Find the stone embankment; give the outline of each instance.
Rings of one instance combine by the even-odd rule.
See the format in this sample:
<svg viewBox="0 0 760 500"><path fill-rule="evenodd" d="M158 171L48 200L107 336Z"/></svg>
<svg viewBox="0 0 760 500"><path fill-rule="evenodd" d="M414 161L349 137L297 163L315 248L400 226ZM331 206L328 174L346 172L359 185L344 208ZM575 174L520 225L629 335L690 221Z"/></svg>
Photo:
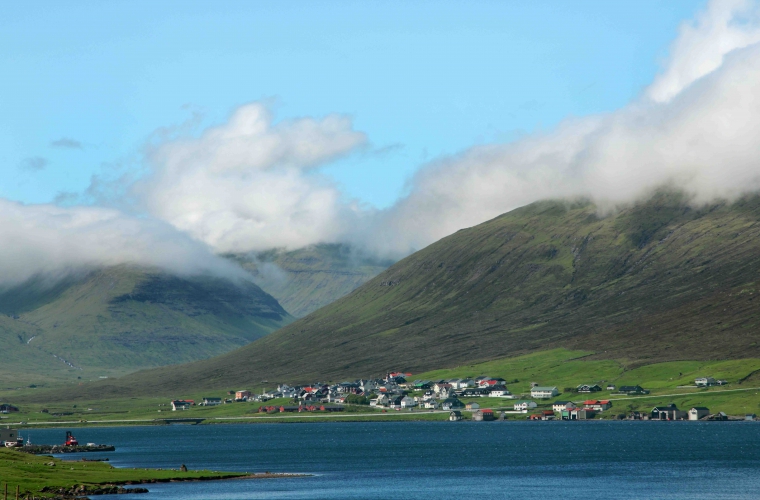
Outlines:
<svg viewBox="0 0 760 500"><path fill-rule="evenodd" d="M74 446L46 445L27 445L13 449L33 454L52 454L71 453L94 452L104 452L115 451L115 447L111 445L98 445L88 446L84 445Z"/></svg>

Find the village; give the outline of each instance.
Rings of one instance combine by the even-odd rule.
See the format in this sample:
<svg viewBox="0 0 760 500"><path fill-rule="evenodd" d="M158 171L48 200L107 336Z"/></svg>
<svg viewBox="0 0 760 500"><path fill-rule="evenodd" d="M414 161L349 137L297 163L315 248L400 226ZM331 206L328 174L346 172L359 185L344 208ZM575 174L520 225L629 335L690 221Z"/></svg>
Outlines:
<svg viewBox="0 0 760 500"><path fill-rule="evenodd" d="M674 421L679 420L702 421L755 420L755 415L729 416L722 412L712 413L709 408L701 406L680 409L673 403L653 407L648 411L614 412L613 398L597 399L592 396L605 390L611 395L627 398L649 395L650 391L638 385L617 387L613 384L584 384L559 390L557 386L547 386L531 383L529 394L514 395L509 390L504 378L484 376L438 380L410 380L412 373L390 372L385 377L330 384L320 382L302 386L279 385L274 389L255 394L248 390L229 391L228 397L204 397L198 405L204 407L247 402L263 403L258 408L258 413L270 414L316 412L332 413L363 407L378 411L407 411L449 412L449 421L463 421L468 412L472 421L487 421L523 418L534 421L563 420L587 420L600 419ZM700 388L726 385L727 381L706 377L696 378L693 387ZM197 405L194 400L184 399L171 401L172 411L185 410ZM503 404L493 404L494 408L483 408L476 398L498 398ZM571 394L574 400L557 399L563 394ZM288 400L289 404L283 404L282 399Z"/></svg>

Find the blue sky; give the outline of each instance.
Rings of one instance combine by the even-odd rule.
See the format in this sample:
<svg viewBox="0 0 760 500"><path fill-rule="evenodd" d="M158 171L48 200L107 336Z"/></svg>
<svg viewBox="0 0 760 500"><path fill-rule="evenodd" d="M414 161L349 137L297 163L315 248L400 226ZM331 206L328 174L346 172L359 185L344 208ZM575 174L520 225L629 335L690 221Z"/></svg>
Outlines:
<svg viewBox="0 0 760 500"><path fill-rule="evenodd" d="M267 5L259 2L7 2L0 6L0 176L0 197L31 203L51 202L62 192L80 193L87 188L93 175L107 175L116 168L139 168L145 143L156 128L177 126L199 113L203 120L197 130L223 122L239 105L263 99L272 100L277 119L345 113L353 117L354 128L367 134L371 147L322 168L341 185L344 194L381 208L390 206L404 191L405 182L422 164L478 144L508 142L535 131L548 130L565 118L613 111L636 99L659 71L680 24L705 6L703 2L670 0L618 2L273 2Z"/></svg>

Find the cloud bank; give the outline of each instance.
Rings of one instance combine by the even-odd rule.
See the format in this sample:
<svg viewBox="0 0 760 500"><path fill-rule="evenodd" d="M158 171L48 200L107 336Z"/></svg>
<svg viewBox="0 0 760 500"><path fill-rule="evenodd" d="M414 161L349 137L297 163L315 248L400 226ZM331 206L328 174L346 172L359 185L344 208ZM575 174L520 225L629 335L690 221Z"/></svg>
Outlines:
<svg viewBox="0 0 760 500"><path fill-rule="evenodd" d="M306 118L274 124L270 111L261 102L240 107L226 124L209 129L200 138L187 138L166 142L151 149L146 156L152 172L134 186L131 193L145 211L223 252L241 252L278 247L296 248L312 243L338 240L344 231L343 222L352 209L342 201L342 194L334 183L319 173L318 167L352 152L366 143L366 135L353 130L351 120L344 116L332 115L320 120Z"/></svg>
<svg viewBox="0 0 760 500"><path fill-rule="evenodd" d="M62 208L52 205L25 205L0 199L0 287L7 287L19 284L38 275L61 276L88 268L125 264L156 267L181 276L207 274L236 279L246 279L246 275L236 266L214 254L209 247L181 233L164 222L131 217L115 210L93 207Z"/></svg>
<svg viewBox="0 0 760 500"><path fill-rule="evenodd" d="M293 249L316 243L349 243L383 257L401 257L455 231L540 199L584 196L609 206L637 201L664 184L675 185L692 194L696 202L734 198L760 187L760 10L755 2L713 1L694 20L683 24L663 68L639 99L612 113L568 120L549 133L532 135L512 143L478 146L422 166L410 181L406 195L388 209L376 210L348 198L333 181L321 173L319 167L368 147L368 138L343 115L275 122L265 103L243 105L224 123L195 136L166 137L148 147L144 157L147 174L112 191L126 194L137 216L98 207L28 206L2 201L0 207L0 282L18 282L34 274L79 265L107 265L127 262L158 266L176 273L213 273L234 276L236 269L213 254L265 250L275 247Z"/></svg>

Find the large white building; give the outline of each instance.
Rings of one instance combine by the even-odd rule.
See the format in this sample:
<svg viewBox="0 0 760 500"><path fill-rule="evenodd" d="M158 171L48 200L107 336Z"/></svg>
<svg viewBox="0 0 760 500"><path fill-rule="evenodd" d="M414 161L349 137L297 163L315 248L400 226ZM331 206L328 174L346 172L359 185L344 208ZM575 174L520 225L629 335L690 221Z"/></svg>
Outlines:
<svg viewBox="0 0 760 500"><path fill-rule="evenodd" d="M536 386L531 389L531 397L538 399L547 399L558 396L560 394L557 387L548 387Z"/></svg>

